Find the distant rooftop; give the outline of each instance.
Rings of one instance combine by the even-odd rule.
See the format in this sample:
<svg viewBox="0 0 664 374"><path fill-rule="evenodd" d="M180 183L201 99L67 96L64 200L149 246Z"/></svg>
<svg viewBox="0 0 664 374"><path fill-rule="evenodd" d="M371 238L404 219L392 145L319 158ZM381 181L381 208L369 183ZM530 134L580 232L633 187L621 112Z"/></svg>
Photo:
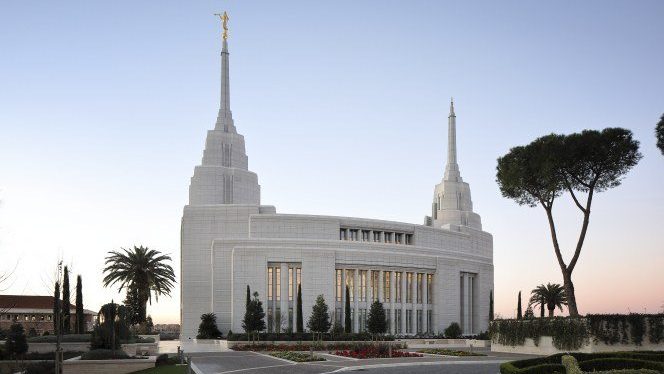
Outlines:
<svg viewBox="0 0 664 374"><path fill-rule="evenodd" d="M42 309L52 311L54 303L54 297L52 296L19 295L0 295L0 310L5 311L10 313L12 309L18 309L22 310L27 309ZM97 314L93 311L84 309L84 314ZM71 311L75 311L76 306L73 303L70 308Z"/></svg>

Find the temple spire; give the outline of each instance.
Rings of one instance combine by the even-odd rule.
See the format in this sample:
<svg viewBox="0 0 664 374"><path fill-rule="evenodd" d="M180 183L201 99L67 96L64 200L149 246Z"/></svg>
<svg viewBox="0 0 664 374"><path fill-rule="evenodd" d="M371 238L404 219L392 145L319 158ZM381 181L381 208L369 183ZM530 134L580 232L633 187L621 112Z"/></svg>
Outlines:
<svg viewBox="0 0 664 374"><path fill-rule="evenodd" d="M459 170L459 167L457 163L456 136L456 118L454 110L454 103L452 97L450 105L450 112L448 118L448 147L447 162L444 176L444 180L453 181L462 181Z"/></svg>
<svg viewBox="0 0 664 374"><path fill-rule="evenodd" d="M228 28L227 23L229 18L226 12L222 14L215 14L222 22L222 39L221 62L221 82L220 103L220 107L217 120L215 127L215 130L222 130L225 132L236 133L232 117L232 113L230 107L230 96L229 73L229 59L228 44L227 40L228 36Z"/></svg>

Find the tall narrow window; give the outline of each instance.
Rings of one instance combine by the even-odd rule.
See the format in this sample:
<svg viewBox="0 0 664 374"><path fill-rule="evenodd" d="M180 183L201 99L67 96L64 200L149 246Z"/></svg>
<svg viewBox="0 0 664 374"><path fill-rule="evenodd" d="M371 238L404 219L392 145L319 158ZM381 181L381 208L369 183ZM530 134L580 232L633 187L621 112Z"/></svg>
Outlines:
<svg viewBox="0 0 664 374"><path fill-rule="evenodd" d="M268 271L267 275L268 285L267 289L268 293L268 300L273 300L273 269L272 267L268 267Z"/></svg>
<svg viewBox="0 0 664 374"><path fill-rule="evenodd" d="M301 285L301 268L296 268L297 287Z"/></svg>
<svg viewBox="0 0 664 374"><path fill-rule="evenodd" d="M342 288L342 271L344 270L338 269L336 271L336 301L341 302L342 300L344 290Z"/></svg>
<svg viewBox="0 0 664 374"><path fill-rule="evenodd" d="M433 300L433 274L427 274L427 304L432 304Z"/></svg>
<svg viewBox="0 0 664 374"><path fill-rule="evenodd" d="M288 267L288 279L289 277L288 284L288 299L289 301L293 301L293 291L294 281L293 276L294 276L293 272L293 268Z"/></svg>
<svg viewBox="0 0 664 374"><path fill-rule="evenodd" d="M378 292L379 294L379 271L371 271L371 287L372 301L376 301L379 297Z"/></svg>
<svg viewBox="0 0 664 374"><path fill-rule="evenodd" d="M400 272L396 272L395 275L395 296L397 304L402 302L402 280L401 282L402 277L402 273Z"/></svg>
<svg viewBox="0 0 664 374"><path fill-rule="evenodd" d="M417 282L416 286L417 294L417 303L422 303L423 289L423 274L421 273L417 273Z"/></svg>
<svg viewBox="0 0 664 374"><path fill-rule="evenodd" d="M390 286L391 272L389 271L385 271L384 274L384 280L383 291L384 295L383 296L383 300L386 302L390 302Z"/></svg>
<svg viewBox="0 0 664 374"><path fill-rule="evenodd" d="M412 310L408 309L406 311L406 333L408 334L413 333L412 326Z"/></svg>
<svg viewBox="0 0 664 374"><path fill-rule="evenodd" d="M417 310L416 313L416 331L419 335L420 334L423 332L422 329L422 310Z"/></svg>
<svg viewBox="0 0 664 374"><path fill-rule="evenodd" d="M408 303L412 303L413 301L412 289L413 281L413 273L407 273L406 276L406 302Z"/></svg>
<svg viewBox="0 0 664 374"><path fill-rule="evenodd" d="M276 288L275 286L276 301L280 301L281 299L281 268L279 267L275 267L275 280Z"/></svg>
<svg viewBox="0 0 664 374"><path fill-rule="evenodd" d="M364 270L359 272L360 278L359 297L359 301L366 301L366 296L367 276L367 272L368 271Z"/></svg>
<svg viewBox="0 0 664 374"><path fill-rule="evenodd" d="M428 310L427 313L427 331L428 333L432 333L434 331L433 327L432 310Z"/></svg>
<svg viewBox="0 0 664 374"><path fill-rule="evenodd" d="M349 291L349 301L352 302L354 301L354 270L347 270L346 275L346 286L348 287Z"/></svg>
<svg viewBox="0 0 664 374"><path fill-rule="evenodd" d="M386 309L385 311L386 319L386 333L389 334L391 333L391 311L390 309Z"/></svg>

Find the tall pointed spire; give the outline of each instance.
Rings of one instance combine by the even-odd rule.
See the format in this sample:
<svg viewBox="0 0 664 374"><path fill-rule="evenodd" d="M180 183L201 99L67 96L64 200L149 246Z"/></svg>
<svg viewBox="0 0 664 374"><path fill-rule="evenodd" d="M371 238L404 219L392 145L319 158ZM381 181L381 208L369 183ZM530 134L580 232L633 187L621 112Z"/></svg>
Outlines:
<svg viewBox="0 0 664 374"><path fill-rule="evenodd" d="M229 18L226 12L222 14L216 14L221 19L223 31L222 36L221 67L221 82L220 105L217 121L215 126L215 130L222 130L225 132L236 133L230 105L229 65L229 56L227 39L228 37L228 30L227 23Z"/></svg>
<svg viewBox="0 0 664 374"><path fill-rule="evenodd" d="M448 147L447 162L444 176L444 180L453 181L462 181L459 170L459 167L457 163L456 136L456 118L454 110L454 103L452 97L450 105L450 112L448 118Z"/></svg>

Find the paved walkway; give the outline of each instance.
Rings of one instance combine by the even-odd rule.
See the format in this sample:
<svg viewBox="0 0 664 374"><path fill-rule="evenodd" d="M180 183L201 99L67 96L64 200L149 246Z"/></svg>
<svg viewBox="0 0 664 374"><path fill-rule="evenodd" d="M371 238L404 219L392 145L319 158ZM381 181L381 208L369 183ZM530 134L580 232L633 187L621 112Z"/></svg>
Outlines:
<svg viewBox="0 0 664 374"><path fill-rule="evenodd" d="M366 359L362 360L351 359L323 353L315 353L323 356L327 361L307 363L295 363L270 356L265 353L228 351L213 353L191 353L194 370L197 374L228 374L232 373L253 374L273 373L278 374L316 374L357 371L367 371L375 373L401 373L405 372L420 373L482 373L493 374L497 373L500 363L532 356L495 353L487 352L488 356L468 357L455 357L430 355L420 358Z"/></svg>

